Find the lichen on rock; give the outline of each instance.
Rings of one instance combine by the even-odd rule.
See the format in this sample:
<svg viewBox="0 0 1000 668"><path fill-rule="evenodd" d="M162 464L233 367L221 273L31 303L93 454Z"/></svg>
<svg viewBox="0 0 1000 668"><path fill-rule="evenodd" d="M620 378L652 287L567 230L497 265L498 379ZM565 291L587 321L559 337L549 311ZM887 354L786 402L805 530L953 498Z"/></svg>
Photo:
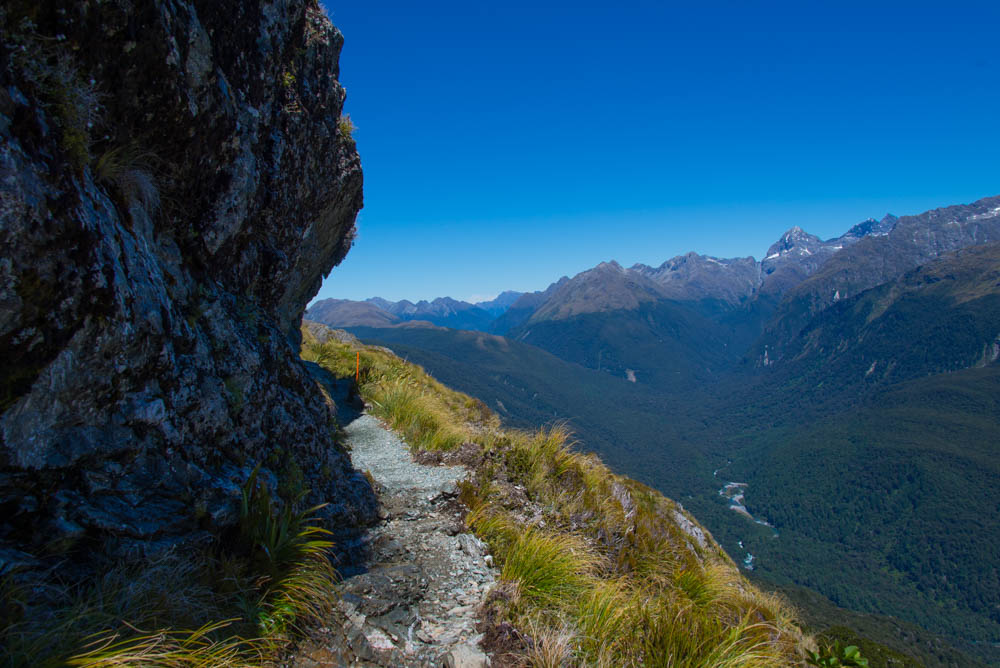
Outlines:
<svg viewBox="0 0 1000 668"><path fill-rule="evenodd" d="M115 0L6 4L0 11L0 246L0 507L0 541L28 556L87 535L119 549L171 544L195 535L200 526L232 523L241 484L258 463L276 479L291 462L301 469L312 500L330 502L325 512L341 526L371 520L375 507L371 489L333 442L337 418L298 357L300 317L326 274L344 258L353 240L355 218L362 205L362 170L354 142L337 130L346 94L337 77L342 37L315 0Z"/></svg>

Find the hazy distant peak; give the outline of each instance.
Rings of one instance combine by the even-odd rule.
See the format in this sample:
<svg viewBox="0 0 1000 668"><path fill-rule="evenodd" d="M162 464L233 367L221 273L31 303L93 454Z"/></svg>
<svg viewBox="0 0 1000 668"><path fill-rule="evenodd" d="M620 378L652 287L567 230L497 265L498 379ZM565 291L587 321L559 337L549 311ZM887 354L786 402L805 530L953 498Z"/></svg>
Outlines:
<svg viewBox="0 0 1000 668"><path fill-rule="evenodd" d="M494 307L508 307L516 301L524 293L511 290L501 292L498 296L497 295L494 299L476 302L476 305L483 308Z"/></svg>
<svg viewBox="0 0 1000 668"><path fill-rule="evenodd" d="M601 262L593 269L597 270L610 271L615 271L623 274L626 270L615 260L609 260L611 261Z"/></svg>
<svg viewBox="0 0 1000 668"><path fill-rule="evenodd" d="M485 311L496 318L502 315L516 303L522 297L524 293L509 290L501 293L492 300L482 301L477 302L475 306Z"/></svg>
<svg viewBox="0 0 1000 668"><path fill-rule="evenodd" d="M629 270L646 277L658 285L666 298L678 300L698 300L709 299L738 303L753 294L759 282L759 269L756 260L751 257L726 259L691 252L671 258L655 268L642 264L636 264Z"/></svg>

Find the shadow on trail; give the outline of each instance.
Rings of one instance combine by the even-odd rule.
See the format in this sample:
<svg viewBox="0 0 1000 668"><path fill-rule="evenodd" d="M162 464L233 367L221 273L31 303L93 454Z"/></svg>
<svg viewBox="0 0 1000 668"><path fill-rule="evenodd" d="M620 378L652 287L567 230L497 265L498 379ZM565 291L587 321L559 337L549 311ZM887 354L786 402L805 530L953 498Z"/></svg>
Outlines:
<svg viewBox="0 0 1000 668"><path fill-rule="evenodd" d="M353 379L348 378L342 379L337 378L329 371L316 363L303 360L303 363L310 374L327 392L336 405L338 425L345 427L361 416L363 412L363 403L356 389Z"/></svg>
<svg viewBox="0 0 1000 668"><path fill-rule="evenodd" d="M370 541L370 530L381 521L376 517L370 525L352 526L345 526L334 529L334 547L333 552L336 571L345 579L368 571L373 557ZM338 378L317 363L303 360L302 362L313 379L325 390L336 406L336 419L340 428L345 429L363 415L364 404L358 393L353 378ZM354 469L359 476L363 476L363 472ZM371 484L366 479L363 484Z"/></svg>

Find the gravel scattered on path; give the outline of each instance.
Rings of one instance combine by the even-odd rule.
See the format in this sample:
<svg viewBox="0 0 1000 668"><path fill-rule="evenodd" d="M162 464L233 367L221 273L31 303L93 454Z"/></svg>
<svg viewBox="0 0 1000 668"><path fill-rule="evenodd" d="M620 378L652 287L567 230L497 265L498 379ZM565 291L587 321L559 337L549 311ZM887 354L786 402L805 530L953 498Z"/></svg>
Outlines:
<svg viewBox="0 0 1000 668"><path fill-rule="evenodd" d="M290 665L296 668L316 668L333 666L440 667L447 661L454 665L483 668L489 661L477 646L482 637L475 630L479 606L497 579L483 543L464 528L456 483L469 473L464 466L428 466L414 462L405 443L373 416L364 413L345 427L354 467L374 478L380 501L380 522L362 539L369 559L343 581L336 617L316 640L302 647Z"/></svg>

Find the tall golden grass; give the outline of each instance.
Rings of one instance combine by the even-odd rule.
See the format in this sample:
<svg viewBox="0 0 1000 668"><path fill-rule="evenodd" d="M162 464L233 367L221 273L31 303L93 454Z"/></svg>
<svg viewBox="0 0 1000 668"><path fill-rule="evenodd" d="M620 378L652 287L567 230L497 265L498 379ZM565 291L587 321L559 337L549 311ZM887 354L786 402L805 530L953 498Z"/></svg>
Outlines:
<svg viewBox="0 0 1000 668"><path fill-rule="evenodd" d="M803 664L807 642L788 603L751 585L704 529L705 545L682 529L675 518L683 509L651 488L612 473L596 456L576 451L567 426L558 424L532 432L505 429L481 404L440 384L417 366L409 364L382 349L332 342L307 345L304 355L343 377L353 376L356 354L360 352L360 392L374 413L398 430L413 449L448 449L466 441L479 445L484 458L462 488L461 499L470 508L466 524L488 543L501 569L503 617L531 639L522 659L527 665L666 666L681 668L770 668ZM526 526L520 497L505 492L521 489L537 518Z"/></svg>

